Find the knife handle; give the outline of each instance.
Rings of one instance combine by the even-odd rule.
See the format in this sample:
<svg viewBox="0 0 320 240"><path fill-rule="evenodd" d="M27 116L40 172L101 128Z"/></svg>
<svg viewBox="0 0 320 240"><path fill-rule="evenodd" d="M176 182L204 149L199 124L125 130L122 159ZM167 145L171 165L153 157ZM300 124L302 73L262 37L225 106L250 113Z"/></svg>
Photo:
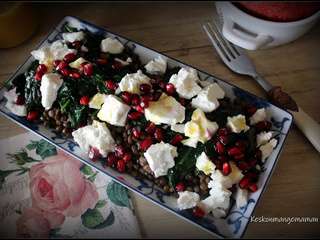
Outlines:
<svg viewBox="0 0 320 240"><path fill-rule="evenodd" d="M290 111L294 117L294 121L296 125L304 134L316 149L319 153L320 151L320 125L312 118L299 107L298 106L298 111Z"/></svg>

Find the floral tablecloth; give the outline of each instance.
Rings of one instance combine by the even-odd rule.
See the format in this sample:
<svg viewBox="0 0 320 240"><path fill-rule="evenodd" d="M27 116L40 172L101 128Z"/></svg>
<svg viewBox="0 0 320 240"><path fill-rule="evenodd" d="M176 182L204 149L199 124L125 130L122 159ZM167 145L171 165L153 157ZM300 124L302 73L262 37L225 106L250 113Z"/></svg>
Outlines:
<svg viewBox="0 0 320 240"><path fill-rule="evenodd" d="M127 189L114 182L108 177L100 173L65 154L54 146L36 136L31 133L26 133L0 141L0 238L22 237L61 238L139 238L140 234L136 216Z"/></svg>

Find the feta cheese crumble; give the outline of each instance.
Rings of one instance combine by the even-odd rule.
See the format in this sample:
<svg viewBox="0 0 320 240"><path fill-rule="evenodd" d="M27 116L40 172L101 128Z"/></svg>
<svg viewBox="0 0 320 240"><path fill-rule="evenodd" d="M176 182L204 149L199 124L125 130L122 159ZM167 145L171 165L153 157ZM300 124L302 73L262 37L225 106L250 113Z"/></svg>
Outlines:
<svg viewBox="0 0 320 240"><path fill-rule="evenodd" d="M256 137L257 147L266 143L272 138L273 133L270 131L268 132L264 131L258 134L257 135Z"/></svg>
<svg viewBox="0 0 320 240"><path fill-rule="evenodd" d="M81 63L82 64L86 62L88 62L87 60L82 57L81 57L76 60L70 63L69 64L70 67L73 68L78 69L78 71L81 67Z"/></svg>
<svg viewBox="0 0 320 240"><path fill-rule="evenodd" d="M175 86L176 90L179 95L180 96L187 99L190 99L195 96L201 91L201 87L196 83L200 81L198 77L196 70L191 68L185 69L187 68L181 68L178 73L179 74L173 74L168 82L171 83Z"/></svg>
<svg viewBox="0 0 320 240"><path fill-rule="evenodd" d="M177 205L180 210L188 209L191 208L195 207L200 200L200 197L198 193L187 191L182 191L184 192L179 192L179 197L177 200Z"/></svg>
<svg viewBox="0 0 320 240"><path fill-rule="evenodd" d="M216 122L212 122L207 119L204 113L201 109L195 109L193 113L190 121L185 124L184 132L185 136L189 137L193 139L197 139L197 141L204 143L210 139L214 135L218 128L218 124ZM185 143L185 140L183 140L182 143Z"/></svg>
<svg viewBox="0 0 320 240"><path fill-rule="evenodd" d="M115 143L115 142L108 128L105 123L104 123L94 120L92 124L93 125L88 125L84 127L82 127L72 132L72 137L73 135L74 140L79 146L82 150L88 153L90 149L90 147L94 147L98 149L100 153L103 157L106 157L108 153L114 151Z"/></svg>
<svg viewBox="0 0 320 240"><path fill-rule="evenodd" d="M105 100L107 96L106 94L104 94L98 93L94 95L91 99L88 106L89 106L89 108L97 109L101 109L101 107Z"/></svg>
<svg viewBox="0 0 320 240"><path fill-rule="evenodd" d="M265 161L271 154L273 150L276 146L277 144L277 140L275 139L271 139L269 142L259 147L260 151L261 149L262 155L262 162L266 162Z"/></svg>
<svg viewBox="0 0 320 240"><path fill-rule="evenodd" d="M123 45L120 41L115 38L111 38L109 37L107 38L102 40L101 43L100 47L102 52L114 54L119 54L124 50L124 46Z"/></svg>
<svg viewBox="0 0 320 240"><path fill-rule="evenodd" d="M18 97L18 95L16 92L16 87L8 91L4 92L4 96L7 100L5 107L6 107L14 114L22 117L27 115L27 111L26 106L25 104L21 105L16 104L16 101Z"/></svg>
<svg viewBox="0 0 320 240"><path fill-rule="evenodd" d="M261 121L262 121L266 120L267 116L267 114L265 110L265 108L261 108L257 110L250 118L250 124L253 125Z"/></svg>
<svg viewBox="0 0 320 240"><path fill-rule="evenodd" d="M127 115L131 107L127 105L122 102L117 96L111 95L107 95L101 108L97 115L97 116L100 120L105 121L113 125L118 126L125 126L126 118L127 120Z"/></svg>
<svg viewBox="0 0 320 240"><path fill-rule="evenodd" d="M58 91L61 86L63 82L63 80L59 74L55 73L47 73L42 76L40 89L41 95L41 102L43 107L47 110L51 108L55 100L56 100Z"/></svg>
<svg viewBox="0 0 320 240"><path fill-rule="evenodd" d="M200 156L197 158L196 163L196 168L201 171L205 173L204 174L208 175L214 172L216 167L214 163L209 159L205 152L202 152Z"/></svg>
<svg viewBox="0 0 320 240"><path fill-rule="evenodd" d="M184 134L185 124L174 124L170 126L170 129L173 131L177 132L182 133Z"/></svg>
<svg viewBox="0 0 320 240"><path fill-rule="evenodd" d="M246 132L248 129L249 131L249 126L246 125L246 120L244 115L240 114L236 115L238 116L228 117L227 118L227 125L231 130L231 131L235 133L239 133L243 131Z"/></svg>
<svg viewBox="0 0 320 240"><path fill-rule="evenodd" d="M165 73L167 68L167 61L163 58L160 56L158 56L158 57L148 62L145 66L145 68L148 73L156 75L159 74L161 75Z"/></svg>
<svg viewBox="0 0 320 240"><path fill-rule="evenodd" d="M151 145L144 154L145 157L149 165L151 170L153 171L156 178L160 176L168 175L167 174L168 170L174 166L175 164L174 158L178 156L177 149L176 147L170 144L162 142Z"/></svg>
<svg viewBox="0 0 320 240"><path fill-rule="evenodd" d="M85 36L84 32L80 31L78 32L64 33L63 32L62 37L65 41L72 42L70 43L77 41L81 41L83 40Z"/></svg>
<svg viewBox="0 0 320 240"><path fill-rule="evenodd" d="M145 118L150 121L158 125L163 123L164 124L172 125L183 122L185 119L185 107L182 106L174 97L166 95L164 92L159 99L158 101L151 101L148 108L145 109Z"/></svg>
<svg viewBox="0 0 320 240"><path fill-rule="evenodd" d="M140 85L143 84L150 84L150 78L144 74L143 74L141 70L139 70L135 73L126 74L121 80L119 84L119 88L121 92L126 91L132 93L139 94L140 92Z"/></svg>

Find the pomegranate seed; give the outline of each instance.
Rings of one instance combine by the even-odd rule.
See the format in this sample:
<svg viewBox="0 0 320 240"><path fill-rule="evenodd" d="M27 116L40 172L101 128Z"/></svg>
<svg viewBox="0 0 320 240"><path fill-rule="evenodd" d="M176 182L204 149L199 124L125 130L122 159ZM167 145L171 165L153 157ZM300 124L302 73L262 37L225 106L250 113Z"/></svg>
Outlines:
<svg viewBox="0 0 320 240"><path fill-rule="evenodd" d="M176 145L182 141L184 137L180 134L176 134L170 142L172 145Z"/></svg>
<svg viewBox="0 0 320 240"><path fill-rule="evenodd" d="M175 86L171 83L167 83L165 87L166 89L167 94L170 96L172 96L175 92Z"/></svg>
<svg viewBox="0 0 320 240"><path fill-rule="evenodd" d="M143 113L135 111L136 112L132 112L128 114L128 118L132 120L138 120L141 116L142 118Z"/></svg>
<svg viewBox="0 0 320 240"><path fill-rule="evenodd" d="M36 71L43 74L47 72L47 68L46 65L42 64L40 64L37 68L37 70Z"/></svg>
<svg viewBox="0 0 320 240"><path fill-rule="evenodd" d="M272 123L268 121L260 121L262 122L258 122L255 126L255 128L256 128L258 132L265 131L269 131L271 129L272 125Z"/></svg>
<svg viewBox="0 0 320 240"><path fill-rule="evenodd" d="M139 86L141 92L145 93L149 93L151 90L151 85L147 84L141 84L140 87Z"/></svg>
<svg viewBox="0 0 320 240"><path fill-rule="evenodd" d="M53 64L56 69L61 62L61 60L55 60L53 63Z"/></svg>
<svg viewBox="0 0 320 240"><path fill-rule="evenodd" d="M181 192L185 190L185 186L184 183L180 182L181 183L177 183L175 187L175 189L177 192Z"/></svg>
<svg viewBox="0 0 320 240"><path fill-rule="evenodd" d="M126 165L124 160L119 160L117 163L117 170L122 173L125 172L125 167Z"/></svg>
<svg viewBox="0 0 320 240"><path fill-rule="evenodd" d="M154 135L155 139L161 142L162 140L163 142L164 137L163 132L161 128L157 128L155 131Z"/></svg>
<svg viewBox="0 0 320 240"><path fill-rule="evenodd" d="M132 157L131 153L125 153L123 157L124 162L127 163L131 161Z"/></svg>
<svg viewBox="0 0 320 240"><path fill-rule="evenodd" d="M199 218L203 218L205 215L204 209L203 211L200 207L196 206L197 207L193 208L192 212L195 217Z"/></svg>
<svg viewBox="0 0 320 240"><path fill-rule="evenodd" d="M232 148L228 149L228 155L230 156L234 156L242 154L242 153L239 147L230 147Z"/></svg>
<svg viewBox="0 0 320 240"><path fill-rule="evenodd" d="M60 71L63 76L69 76L70 72L68 69L64 68L65 69L61 69Z"/></svg>
<svg viewBox="0 0 320 240"><path fill-rule="evenodd" d="M139 144L142 151L146 151L152 144L152 139L150 138L145 138L144 140L140 141L140 142Z"/></svg>
<svg viewBox="0 0 320 240"><path fill-rule="evenodd" d="M117 83L116 83L111 80L107 80L106 82L106 86L109 90L113 90L113 91L117 89L118 86Z"/></svg>
<svg viewBox="0 0 320 240"><path fill-rule="evenodd" d="M135 94L133 94L132 97L132 105L139 105L140 103L140 99L139 95Z"/></svg>
<svg viewBox="0 0 320 240"><path fill-rule="evenodd" d="M244 176L240 181L239 184L240 188L245 189L248 187L250 182L248 177Z"/></svg>
<svg viewBox="0 0 320 240"><path fill-rule="evenodd" d="M122 92L121 97L123 101L127 104L131 104L132 94L131 93L124 91L126 92Z"/></svg>
<svg viewBox="0 0 320 240"><path fill-rule="evenodd" d="M133 128L132 131L133 136L137 139L138 139L142 136L142 132L136 128Z"/></svg>
<svg viewBox="0 0 320 240"><path fill-rule="evenodd" d="M115 153L116 157L121 158L124 156L125 152L125 148L123 146L119 145L115 147Z"/></svg>
<svg viewBox="0 0 320 240"><path fill-rule="evenodd" d="M90 160L94 161L98 160L101 156L101 155L98 149L94 147L91 147L89 153L89 155L88 156Z"/></svg>
<svg viewBox="0 0 320 240"><path fill-rule="evenodd" d="M228 175L231 173L231 167L229 163L228 162L224 162L226 163L223 163L222 170L223 175L227 176Z"/></svg>
<svg viewBox="0 0 320 240"><path fill-rule="evenodd" d="M83 65L83 71L84 75L89 76L91 76L93 73L93 65L90 63L86 63L88 64Z"/></svg>
<svg viewBox="0 0 320 240"><path fill-rule="evenodd" d="M223 144L221 142L217 141L215 145L215 149L218 154L223 154L225 150L225 148Z"/></svg>
<svg viewBox="0 0 320 240"><path fill-rule="evenodd" d="M250 116L252 116L257 110L257 108L253 106L249 106L246 110L247 114Z"/></svg>
<svg viewBox="0 0 320 240"><path fill-rule="evenodd" d="M69 77L76 79L78 79L82 76L77 72L71 72L69 75Z"/></svg>
<svg viewBox="0 0 320 240"><path fill-rule="evenodd" d="M256 192L258 188L257 185L258 184L252 183L251 183L248 188L250 188L248 189L252 192Z"/></svg>
<svg viewBox="0 0 320 240"><path fill-rule="evenodd" d="M57 66L56 69L57 70L61 71L61 70L66 68L68 65L66 62L58 60L59 61L60 61Z"/></svg>
<svg viewBox="0 0 320 240"><path fill-rule="evenodd" d="M18 105L23 105L25 102L25 100L23 96L22 95L18 95L16 101L14 102Z"/></svg>
<svg viewBox="0 0 320 240"><path fill-rule="evenodd" d="M154 133L156 129L156 125L152 122L150 122L145 129L148 134L153 134Z"/></svg>
<svg viewBox="0 0 320 240"><path fill-rule="evenodd" d="M167 89L166 88L166 83L164 82L159 82L158 86L163 90Z"/></svg>
<svg viewBox="0 0 320 240"><path fill-rule="evenodd" d="M140 105L139 106L143 108L144 110L144 108L148 108L149 106L149 100L145 99L147 98L143 99L141 97Z"/></svg>
<svg viewBox="0 0 320 240"><path fill-rule="evenodd" d="M247 143L243 140L239 140L235 143L235 147L236 146L240 148L242 152L244 152L247 146Z"/></svg>
<svg viewBox="0 0 320 240"><path fill-rule="evenodd" d="M30 111L29 113L28 111L27 118L28 121L33 121L37 119L39 115L40 114L36 111Z"/></svg>
<svg viewBox="0 0 320 240"><path fill-rule="evenodd" d="M229 140L229 137L224 135L222 135L218 137L219 141L223 144L225 145L228 144Z"/></svg>
<svg viewBox="0 0 320 240"><path fill-rule="evenodd" d="M107 157L107 165L110 167L114 166L117 161L117 157L116 157L115 153L111 152L113 153L109 153Z"/></svg>
<svg viewBox="0 0 320 240"><path fill-rule="evenodd" d="M227 136L229 134L229 130L226 128L222 128L218 130L218 136Z"/></svg>
<svg viewBox="0 0 320 240"><path fill-rule="evenodd" d="M83 105L88 105L90 100L88 96L82 96L80 99L80 104Z"/></svg>
<svg viewBox="0 0 320 240"><path fill-rule="evenodd" d="M239 161L237 165L238 167L241 171L246 170L248 170L250 167L248 163L244 161Z"/></svg>
<svg viewBox="0 0 320 240"><path fill-rule="evenodd" d="M76 55L73 53L68 53L68 54L64 56L63 61L67 62L68 63L69 63L75 60L76 59Z"/></svg>
<svg viewBox="0 0 320 240"><path fill-rule="evenodd" d="M36 81L41 81L43 74L40 72L38 72L34 75L36 76L34 77Z"/></svg>
<svg viewBox="0 0 320 240"><path fill-rule="evenodd" d="M153 101L153 95L151 94L145 94L147 95L143 95L140 97L141 101L145 101L148 102Z"/></svg>
<svg viewBox="0 0 320 240"><path fill-rule="evenodd" d="M241 153L241 154L233 156L235 160L238 160L236 161L244 159L245 156L244 153Z"/></svg>
<svg viewBox="0 0 320 240"><path fill-rule="evenodd" d="M141 113L144 113L144 108L140 105L132 107L137 111Z"/></svg>
<svg viewBox="0 0 320 240"><path fill-rule="evenodd" d="M102 65L107 65L108 63L107 59L103 59L101 58L96 60L97 64Z"/></svg>
<svg viewBox="0 0 320 240"><path fill-rule="evenodd" d="M76 49L79 49L80 48L82 44L81 41L75 41L71 43L71 46Z"/></svg>
<svg viewBox="0 0 320 240"><path fill-rule="evenodd" d="M112 64L112 68L116 70L121 70L119 69L123 68L123 66L120 62L116 61Z"/></svg>

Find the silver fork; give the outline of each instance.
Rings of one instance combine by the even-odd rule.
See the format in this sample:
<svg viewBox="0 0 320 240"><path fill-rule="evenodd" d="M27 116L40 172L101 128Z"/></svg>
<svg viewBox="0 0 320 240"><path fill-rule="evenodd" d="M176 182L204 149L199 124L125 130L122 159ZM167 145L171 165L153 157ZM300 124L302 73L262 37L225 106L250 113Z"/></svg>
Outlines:
<svg viewBox="0 0 320 240"><path fill-rule="evenodd" d="M282 91L280 87L273 86L261 76L257 72L252 61L248 57L244 50L234 45L224 38L216 24L208 22L202 25L214 47L225 64L233 71L240 74L250 76L256 80L256 81L267 93L269 100L278 106L287 109L294 117L294 122L318 151L320 153L320 125L299 107L291 97L286 93Z"/></svg>

